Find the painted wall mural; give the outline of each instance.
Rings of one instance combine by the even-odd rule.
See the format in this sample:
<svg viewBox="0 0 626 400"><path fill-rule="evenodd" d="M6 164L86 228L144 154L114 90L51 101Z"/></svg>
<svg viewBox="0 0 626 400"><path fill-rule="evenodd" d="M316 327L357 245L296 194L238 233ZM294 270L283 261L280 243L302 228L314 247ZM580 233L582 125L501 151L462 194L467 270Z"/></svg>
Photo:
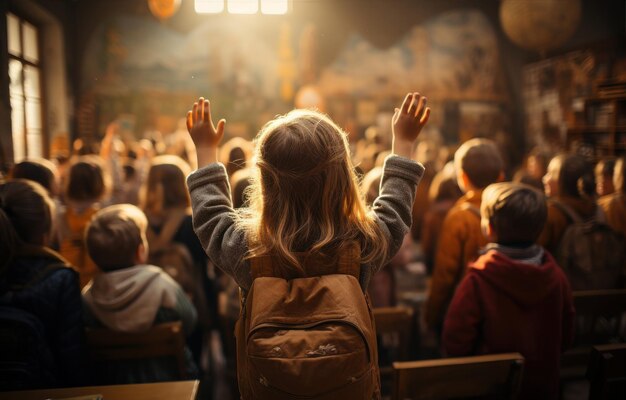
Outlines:
<svg viewBox="0 0 626 400"><path fill-rule="evenodd" d="M129 16L119 17L102 24L91 39L83 60L81 89L86 109L97 104L96 131L102 132L106 123L120 114L135 115L134 131L138 136L146 129L158 129L166 132L176 129L177 121L197 95L209 95L216 113L228 119L229 135L252 136L264 122L275 115L286 112L293 107L294 99L303 105L316 104L348 129L359 131L379 120L376 116L379 112L387 112L408 89L420 88L434 104L473 102L504 104L509 96L502 77L496 34L492 25L482 13L468 8L442 14L412 29L394 45L384 50L379 49L357 34L349 35L332 61L326 65L319 65L319 53L325 49L315 26L309 23L271 23L259 18L248 24L235 24L232 19L213 18L186 33L176 31L150 18ZM433 116L434 126L443 124L443 113Z"/></svg>

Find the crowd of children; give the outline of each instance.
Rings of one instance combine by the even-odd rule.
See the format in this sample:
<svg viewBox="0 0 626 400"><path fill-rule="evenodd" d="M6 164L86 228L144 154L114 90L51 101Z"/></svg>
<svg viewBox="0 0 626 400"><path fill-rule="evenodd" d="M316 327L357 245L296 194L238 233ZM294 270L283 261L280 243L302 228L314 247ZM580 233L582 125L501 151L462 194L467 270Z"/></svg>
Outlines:
<svg viewBox="0 0 626 400"><path fill-rule="evenodd" d="M114 123L109 126L97 154L76 154L59 164L46 160L25 160L15 165L7 181L0 184L0 287L2 318L15 309L36 322L44 345L37 351L14 354L40 364L18 378L2 376L0 389L71 386L107 381L90 375L83 328L96 327L123 332L140 332L162 322L181 321L187 338L187 367L190 376L199 376L207 366L206 356L210 333L239 315L241 289L245 315L254 319L265 298L254 289L256 279L276 276L292 280L321 276L338 269L356 278L340 283L326 279L286 288L285 305L302 300L295 290L331 295L335 287L355 287L364 294L363 331L367 333L371 299L372 307L397 305L395 271L420 258L431 280L420 315L422 332L435 337L444 357L519 352L526 358L521 398L556 399L559 395L559 359L575 335L572 290L624 288L626 220L625 159L604 159L595 164L580 155L566 153L551 155L533 149L513 179L495 142L479 137L461 144L451 157L426 140L417 151L418 136L431 114L423 95L409 92L393 115L391 150L372 137L351 148L347 135L326 114L298 109L267 123L253 142L237 138L220 145L227 129L224 119L213 124L209 100L199 98L187 116L188 136L167 154L167 146L146 140L123 143ZM267 390L298 382L284 377L290 372L304 373L290 340L315 341L282 327L274 335L282 340L256 336L250 320L238 327L238 351L258 351L257 360L268 356L286 358L280 377L266 370L269 363L240 358L239 386L245 398L263 398ZM170 364L146 363L106 370L109 383L145 382L175 379ZM375 376L359 379L352 374L350 384L336 383L346 393L380 397L380 385ZM302 357L343 356L344 347L328 344L309 349ZM330 321L316 322L336 338L352 340L349 332ZM589 231L602 238L601 244L592 245ZM324 310L338 320L342 310ZM316 311L320 304L296 303ZM339 372L323 382L332 385ZM274 314L269 325L283 320Z"/></svg>

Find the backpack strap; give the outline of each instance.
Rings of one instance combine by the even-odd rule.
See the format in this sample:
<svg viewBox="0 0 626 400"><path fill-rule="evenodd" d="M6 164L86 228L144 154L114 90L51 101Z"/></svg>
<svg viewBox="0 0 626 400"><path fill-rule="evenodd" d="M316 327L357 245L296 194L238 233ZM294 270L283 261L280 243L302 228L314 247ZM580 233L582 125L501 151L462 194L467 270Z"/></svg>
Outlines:
<svg viewBox="0 0 626 400"><path fill-rule="evenodd" d="M304 275L295 271L285 271L285 269L280 267L282 264L277 256L269 255L250 258L250 263L251 273L253 280L260 277L277 277L289 280L301 277L307 277L328 275L335 274L341 274L354 276L358 280L360 276L360 244L353 242L345 247L340 253L337 260L333 260L329 258L321 256L312 256L305 253L295 253L304 269Z"/></svg>

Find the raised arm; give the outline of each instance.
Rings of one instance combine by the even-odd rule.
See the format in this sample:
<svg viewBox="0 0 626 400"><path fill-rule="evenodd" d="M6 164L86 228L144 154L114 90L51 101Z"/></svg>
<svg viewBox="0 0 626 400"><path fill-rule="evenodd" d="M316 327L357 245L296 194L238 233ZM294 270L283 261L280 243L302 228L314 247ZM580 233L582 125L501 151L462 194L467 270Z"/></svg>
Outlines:
<svg viewBox="0 0 626 400"><path fill-rule="evenodd" d="M198 168L218 161L217 155L220 143L224 135L225 119L220 119L216 127L212 121L210 104L209 100L201 97L193 105L192 110L188 111L186 118L187 128L194 144L196 149L198 161Z"/></svg>
<svg viewBox="0 0 626 400"><path fill-rule="evenodd" d="M417 186L424 172L424 167L420 164L413 161L414 144L419 134L426 123L430 114L430 110L426 105L426 98L418 93L407 93L400 109L396 108L392 121L393 140L392 149L393 154L386 159L381 181L380 194L373 204L373 211L389 241L389 259L396 253L403 241L405 234L409 231L412 221L411 211L413 206Z"/></svg>
<svg viewBox="0 0 626 400"><path fill-rule="evenodd" d="M247 249L244 232L235 225L235 215L232 206L230 188L227 174L223 165L217 163L218 146L223 137L225 120L221 119L215 127L210 116L210 102L201 97L193 106L192 110L187 113L187 127L193 142L196 147L199 169L190 175L187 180L192 205L194 230L200 241L204 250L214 264L236 280L239 286L248 289L251 283L251 279L247 263L244 259Z"/></svg>
<svg viewBox="0 0 626 400"><path fill-rule="evenodd" d="M400 108L396 108L392 120L392 130L393 136L392 149L392 153L406 158L413 159L414 145L422 129L428 121L431 109L426 106L427 98L416 92L407 94Z"/></svg>

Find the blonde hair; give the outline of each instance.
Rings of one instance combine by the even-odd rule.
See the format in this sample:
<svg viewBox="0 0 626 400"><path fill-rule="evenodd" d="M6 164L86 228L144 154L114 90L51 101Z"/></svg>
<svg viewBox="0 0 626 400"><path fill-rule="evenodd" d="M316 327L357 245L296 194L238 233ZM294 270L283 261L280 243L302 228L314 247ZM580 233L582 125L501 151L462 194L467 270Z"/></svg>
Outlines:
<svg viewBox="0 0 626 400"><path fill-rule="evenodd" d="M148 214L152 216L157 215L162 215L166 210L180 208L186 208L190 207L190 202L189 193L186 186L186 177L190 172L190 167L182 158L172 155L164 155L153 158L146 182L142 190L141 197L141 208Z"/></svg>
<svg viewBox="0 0 626 400"><path fill-rule="evenodd" d="M98 267L104 271L109 271L134 266L138 247L142 244L147 245L146 232L148 222L143 212L135 206L130 204L119 204L104 208L94 215L88 225L85 232L85 239L86 247L90 256Z"/></svg>
<svg viewBox="0 0 626 400"><path fill-rule="evenodd" d="M303 267L294 253L318 254L333 257L353 242L358 242L362 248L360 263L380 265L384 262L388 249L382 237L382 231L366 207L350 157L347 135L325 115L311 110L295 110L271 121L263 127L255 140L255 165L251 184L248 190L250 206L238 211L238 224L246 233L250 247L248 257L271 255L278 256L284 269L303 271Z"/></svg>

